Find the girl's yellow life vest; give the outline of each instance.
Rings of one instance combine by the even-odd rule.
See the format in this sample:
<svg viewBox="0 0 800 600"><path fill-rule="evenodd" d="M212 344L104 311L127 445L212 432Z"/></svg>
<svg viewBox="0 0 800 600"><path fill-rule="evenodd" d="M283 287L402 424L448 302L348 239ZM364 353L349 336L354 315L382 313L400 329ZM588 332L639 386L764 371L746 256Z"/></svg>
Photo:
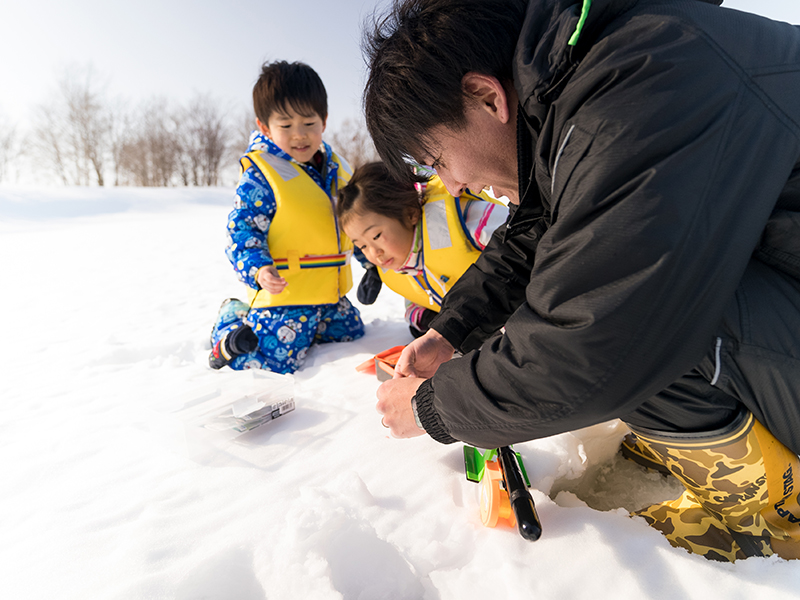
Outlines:
<svg viewBox="0 0 800 600"><path fill-rule="evenodd" d="M461 201L478 200L502 204L483 192L477 196L470 193L463 194L459 199L449 194L438 176L434 176L427 184L420 225L422 232L422 254L423 273L416 276L400 273L393 270L379 271L382 281L391 289L413 303L440 312L443 296L463 274L480 256L481 250L468 234Z"/></svg>
<svg viewBox="0 0 800 600"><path fill-rule="evenodd" d="M274 295L265 290L248 289L248 299L254 308L299 305L334 304L352 288L352 275L349 261L353 246L351 241L338 227L334 204L338 189L346 184L352 174L346 161L334 154L332 158L338 166L338 173L331 199L301 167L291 162L266 152L254 151L243 156L240 162L243 171L251 165L262 173L273 191L276 203L276 211L269 228L267 242L275 266L288 284L281 293Z"/></svg>

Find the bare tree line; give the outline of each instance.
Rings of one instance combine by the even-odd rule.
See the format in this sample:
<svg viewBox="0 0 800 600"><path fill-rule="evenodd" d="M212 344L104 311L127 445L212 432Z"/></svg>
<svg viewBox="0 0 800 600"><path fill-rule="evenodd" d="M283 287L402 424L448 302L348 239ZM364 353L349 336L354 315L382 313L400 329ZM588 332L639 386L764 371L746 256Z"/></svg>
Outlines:
<svg viewBox="0 0 800 600"><path fill-rule="evenodd" d="M329 142L334 150L342 155L354 169L366 163L379 160L376 150L364 124L352 119L345 119L342 123L341 127L330 136Z"/></svg>
<svg viewBox="0 0 800 600"><path fill-rule="evenodd" d="M17 157L21 155L21 149L19 148L17 130L16 126L10 123L5 119L0 119L0 182L4 181L8 176L11 165Z"/></svg>
<svg viewBox="0 0 800 600"><path fill-rule="evenodd" d="M175 106L164 98L153 98L131 109L125 102L110 100L103 85L91 67L69 69L59 81L49 101L37 107L35 120L30 132L26 134L13 124L0 118L0 183L10 179L12 165L25 161L34 177L47 183L55 181L67 185L192 186L216 186L232 182L223 180L226 173L235 175L239 157L245 150L255 120L251 110L241 110L236 117L208 94L197 94L183 106ZM365 128L354 120L348 118L330 137L331 145L355 167L374 159L376 154Z"/></svg>

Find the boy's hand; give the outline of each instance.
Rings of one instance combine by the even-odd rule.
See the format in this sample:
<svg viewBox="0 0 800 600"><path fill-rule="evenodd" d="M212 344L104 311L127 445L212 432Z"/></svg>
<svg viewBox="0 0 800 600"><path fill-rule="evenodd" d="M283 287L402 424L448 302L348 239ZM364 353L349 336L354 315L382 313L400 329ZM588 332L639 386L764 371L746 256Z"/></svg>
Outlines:
<svg viewBox="0 0 800 600"><path fill-rule="evenodd" d="M280 276L277 269L274 265L271 265L260 268L257 274L257 280L260 286L271 294L276 295L283 291L287 284L286 280Z"/></svg>

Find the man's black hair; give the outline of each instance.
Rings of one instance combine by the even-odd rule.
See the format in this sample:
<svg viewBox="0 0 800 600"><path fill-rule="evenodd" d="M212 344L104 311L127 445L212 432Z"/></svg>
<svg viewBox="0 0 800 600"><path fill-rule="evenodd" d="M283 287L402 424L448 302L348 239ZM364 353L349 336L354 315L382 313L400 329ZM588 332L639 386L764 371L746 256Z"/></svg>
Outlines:
<svg viewBox="0 0 800 600"><path fill-rule="evenodd" d="M465 124L466 97L462 85L462 77L470 71L492 76L504 83L512 82L512 62L515 48L525 15L527 0L395 0L388 14L382 18L374 15L365 31L362 44L369 70L363 101L367 126L379 154L397 179L414 179L406 159L430 154L428 134L434 127L443 126L458 130Z"/></svg>
<svg viewBox="0 0 800 600"><path fill-rule="evenodd" d="M325 122L328 112L326 90L318 74L309 66L301 62L276 61L262 64L261 73L253 89L254 110L257 118L266 125L273 112L286 113L287 107L291 107L295 112L305 117L309 117L316 114Z"/></svg>

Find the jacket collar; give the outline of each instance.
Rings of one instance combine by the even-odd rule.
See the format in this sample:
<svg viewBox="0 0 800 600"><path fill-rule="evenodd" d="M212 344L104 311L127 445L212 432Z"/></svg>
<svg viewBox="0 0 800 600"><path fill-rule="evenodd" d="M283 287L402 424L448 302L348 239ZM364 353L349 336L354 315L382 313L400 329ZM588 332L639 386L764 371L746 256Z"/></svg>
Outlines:
<svg viewBox="0 0 800 600"><path fill-rule="evenodd" d="M513 66L514 80L521 105L526 114L543 118L546 108L555 98L584 55L609 22L638 3L640 0L593 0L589 3L572 0L530 0L516 49ZM580 24L582 10L586 13L584 23ZM574 35L574 44L569 44Z"/></svg>
<svg viewBox="0 0 800 600"><path fill-rule="evenodd" d="M531 228L533 224L544 216L545 210L538 191L533 171L533 152L534 140L533 135L526 125L520 109L518 110L517 119L517 144L519 204L509 206L509 216L504 234L504 239L514 236Z"/></svg>
<svg viewBox="0 0 800 600"><path fill-rule="evenodd" d="M251 133L247 152L258 151L266 152L293 163L301 168L324 190L332 190L333 178L337 176L338 170L331 147L323 141L317 154L321 154L320 167L307 163L301 163L297 161L275 144L272 140L261 134L257 129Z"/></svg>
<svg viewBox="0 0 800 600"><path fill-rule="evenodd" d="M518 207L512 208L506 231L506 237L530 228L532 222L539 220L547 213L537 188L533 168L533 149L550 105L556 99L583 57L610 22L643 0L591 0L587 13L585 9L586 0L530 0L516 48L512 67L515 87L519 100L517 127L517 141L520 203ZM723 0L695 0L721 6ZM579 27L582 9L586 12L585 22ZM575 32L579 32L574 44L569 43Z"/></svg>
<svg viewBox="0 0 800 600"><path fill-rule="evenodd" d="M537 105L546 106L554 99L581 59L610 22L644 0L530 0L518 40L512 65L514 81L522 109L528 114L536 114L541 110ZM694 0L720 6L724 0ZM580 25L581 13L585 13L585 21ZM574 37L572 46L569 40Z"/></svg>

